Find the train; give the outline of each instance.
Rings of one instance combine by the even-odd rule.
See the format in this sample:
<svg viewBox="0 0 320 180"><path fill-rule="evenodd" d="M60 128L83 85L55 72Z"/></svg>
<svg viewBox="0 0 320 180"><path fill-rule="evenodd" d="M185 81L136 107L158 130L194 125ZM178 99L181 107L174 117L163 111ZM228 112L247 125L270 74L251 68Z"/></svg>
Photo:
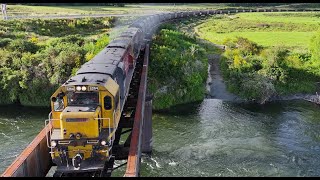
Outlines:
<svg viewBox="0 0 320 180"><path fill-rule="evenodd" d="M184 11L164 13L141 17L132 23L127 29L114 39L100 52L92 59L81 66L79 70L55 91L51 97L51 111L45 123L51 123L50 135L47 139L48 145L53 163L57 165L57 172L69 173L102 170L106 162L108 162L112 154L112 148L115 135L126 99L127 98L130 84L136 64L137 59L144 47L146 43L160 24L166 22L183 18L195 16L203 16L224 13L231 13L227 10L202 10L198 11Z"/></svg>
<svg viewBox="0 0 320 180"><path fill-rule="evenodd" d="M51 105L50 120L52 124L52 128L49 143L50 141L51 156L53 161L57 166L57 171L64 172L71 172L75 170L84 171L103 169L105 162L109 160L111 152L112 145L120 118L123 106L127 97L130 83L136 62L142 43L142 31L138 28L130 27L119 36L112 41L90 61L82 65L75 75L68 79L64 84L59 87L51 97Z"/></svg>

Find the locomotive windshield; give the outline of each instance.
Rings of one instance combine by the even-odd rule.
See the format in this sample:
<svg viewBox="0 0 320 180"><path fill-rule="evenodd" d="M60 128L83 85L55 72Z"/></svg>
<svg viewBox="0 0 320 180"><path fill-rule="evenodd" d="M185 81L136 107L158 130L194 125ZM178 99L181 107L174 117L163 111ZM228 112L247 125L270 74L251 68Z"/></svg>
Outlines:
<svg viewBox="0 0 320 180"><path fill-rule="evenodd" d="M75 92L71 91L67 93L68 101L68 105L74 106L79 105L81 106L86 105L98 105L99 103L98 92Z"/></svg>

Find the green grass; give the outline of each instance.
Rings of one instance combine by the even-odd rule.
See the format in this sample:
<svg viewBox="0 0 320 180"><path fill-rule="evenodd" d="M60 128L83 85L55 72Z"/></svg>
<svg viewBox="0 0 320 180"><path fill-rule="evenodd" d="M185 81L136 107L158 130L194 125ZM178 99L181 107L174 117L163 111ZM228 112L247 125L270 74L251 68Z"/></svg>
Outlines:
<svg viewBox="0 0 320 180"><path fill-rule="evenodd" d="M8 16L23 15L28 15L32 16L39 15L64 15L93 14L120 14L127 13L127 10L131 7L120 7L98 6L56 6L58 7L52 6L35 6L15 5L8 5L7 8L7 12Z"/></svg>
<svg viewBox="0 0 320 180"><path fill-rule="evenodd" d="M242 3L238 3L237 5L232 5L229 3L183 3L185 4L177 3L143 3L139 4L136 4L127 4L123 7L103 6L38 6L16 5L8 5L7 10L8 16L34 16L57 15L78 15L101 14L129 14L131 13L144 14L149 12L152 13L159 11L172 11L189 10L212 9L225 9L229 8L234 9L255 9L259 7L242 6ZM266 8L264 9L273 8L289 9L304 8L319 9L320 7L319 3L312 5L305 3L299 3L301 4L296 4L277 6L264 6L258 8Z"/></svg>
<svg viewBox="0 0 320 180"><path fill-rule="evenodd" d="M268 46L281 45L289 47L307 47L313 34L320 29L320 13L308 12L278 12L274 13L241 13L234 15L225 15L215 16L210 18L195 28L200 37L217 44L222 44L226 38L232 38L237 36L244 37L261 45L268 47Z"/></svg>
<svg viewBox="0 0 320 180"><path fill-rule="evenodd" d="M301 25L311 24L318 25L320 24L320 13L318 12L297 12L299 13L291 12L276 12L272 13L268 12L270 13L241 13L237 15L237 16L243 20L252 21L274 22L289 23L298 23Z"/></svg>
<svg viewBox="0 0 320 180"><path fill-rule="evenodd" d="M205 34L202 38L218 44L223 44L223 41L227 38L233 38L238 36L248 38L248 39L257 43L263 46L269 46L280 45L292 47L307 47L309 44L310 39L314 33L315 32L234 32L230 33L221 34L217 33L209 33Z"/></svg>
<svg viewBox="0 0 320 180"><path fill-rule="evenodd" d="M174 6L170 5L144 4L143 5L137 4L127 5L124 7L100 6L37 6L15 5L7 5L7 12L8 16L25 15L35 16L52 15L77 15L82 14L80 15L97 14L115 14L140 13L144 13L148 11L152 12L159 11L185 10L209 8L220 8L225 6L217 4L216 3L206 4L201 3L197 4L179 5L178 3Z"/></svg>

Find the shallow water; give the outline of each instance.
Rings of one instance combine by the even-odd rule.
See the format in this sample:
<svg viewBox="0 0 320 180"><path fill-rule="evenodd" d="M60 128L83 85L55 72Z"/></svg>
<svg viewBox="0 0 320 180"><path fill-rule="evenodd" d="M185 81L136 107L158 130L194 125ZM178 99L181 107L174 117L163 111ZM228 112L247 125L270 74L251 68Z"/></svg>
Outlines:
<svg viewBox="0 0 320 180"><path fill-rule="evenodd" d="M270 103L262 106L231 103L215 99L206 99L199 104L190 105L180 108L178 112L167 114L153 114L153 152L151 158L146 156L142 158L141 176L320 176L320 126L320 118L319 106L303 101L286 101ZM32 108L26 108L0 107L0 171L1 173L32 140L42 128L49 110L45 109L32 110ZM122 176L126 166L114 171L113 176Z"/></svg>

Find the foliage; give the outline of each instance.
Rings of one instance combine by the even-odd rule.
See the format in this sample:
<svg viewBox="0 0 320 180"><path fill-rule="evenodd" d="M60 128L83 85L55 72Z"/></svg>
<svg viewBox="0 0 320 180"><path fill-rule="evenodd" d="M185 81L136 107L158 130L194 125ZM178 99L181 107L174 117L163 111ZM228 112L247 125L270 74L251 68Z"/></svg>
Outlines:
<svg viewBox="0 0 320 180"><path fill-rule="evenodd" d="M12 40L13 39L7 38L2 38L4 39L0 39L0 48L6 47Z"/></svg>
<svg viewBox="0 0 320 180"><path fill-rule="evenodd" d="M104 47L108 44L109 40L108 35L105 31L101 36L87 38L83 33L92 33L93 35L106 28L112 27L114 22L112 18L101 18L93 19L88 18L84 19L79 19L75 21L63 20L17 20L0 22L0 36L5 37L0 39L0 104L5 104L18 103L29 106L50 106L49 98L57 88L79 69L82 64L91 59ZM71 27L68 23L71 23L84 32L76 33L80 30L69 31ZM41 28L54 30L52 31L42 31ZM91 32L88 26L96 30ZM42 36L44 35L58 36L56 37ZM91 52L91 57L85 56Z"/></svg>
<svg viewBox="0 0 320 180"><path fill-rule="evenodd" d="M309 48L312 55L312 59L315 61L320 61L320 31L318 31L313 37L311 40L310 44L310 48Z"/></svg>
<svg viewBox="0 0 320 180"><path fill-rule="evenodd" d="M27 52L35 53L38 49L38 46L32 42L22 39L16 39L12 41L9 44L9 45L8 49L12 51Z"/></svg>
<svg viewBox="0 0 320 180"><path fill-rule="evenodd" d="M246 99L262 103L274 96L291 94L296 93L316 93L320 75L320 56L319 52L320 44L320 35L319 31L313 37L313 32L316 32L320 27L318 21L320 14L317 12L275 12L273 13L241 13L234 15L221 15L210 18L203 23L197 26L196 30L202 38L206 39L214 43L225 45L226 49L220 62L221 70L225 81L227 85L228 90ZM308 49L307 44L310 44Z"/></svg>
<svg viewBox="0 0 320 180"><path fill-rule="evenodd" d="M264 49L253 42L243 38L239 37L238 38L225 41L228 45L226 50L224 53L220 63L223 76L227 83L228 90L246 99L255 101L260 103L264 103L272 97L277 95L297 93L306 93L315 92L316 88L316 83L320 76L319 71L320 63L315 63L311 61L310 54L307 53L291 51L281 46L277 46L270 48Z"/></svg>
<svg viewBox="0 0 320 180"><path fill-rule="evenodd" d="M205 86L204 85L207 78L207 70L208 66L207 63L206 52L204 48L198 45L198 44L194 38L189 37L176 29L171 24L164 24L159 32L153 40L151 51L151 60L148 74L149 82L148 89L154 94L153 109L166 109L174 105L197 101L203 99L205 90Z"/></svg>
<svg viewBox="0 0 320 180"><path fill-rule="evenodd" d="M110 40L109 38L109 34L104 34L106 35L102 35L95 43L91 42L86 44L85 47L84 47L87 52L86 56L86 60L88 61L90 60L104 48L108 45Z"/></svg>

